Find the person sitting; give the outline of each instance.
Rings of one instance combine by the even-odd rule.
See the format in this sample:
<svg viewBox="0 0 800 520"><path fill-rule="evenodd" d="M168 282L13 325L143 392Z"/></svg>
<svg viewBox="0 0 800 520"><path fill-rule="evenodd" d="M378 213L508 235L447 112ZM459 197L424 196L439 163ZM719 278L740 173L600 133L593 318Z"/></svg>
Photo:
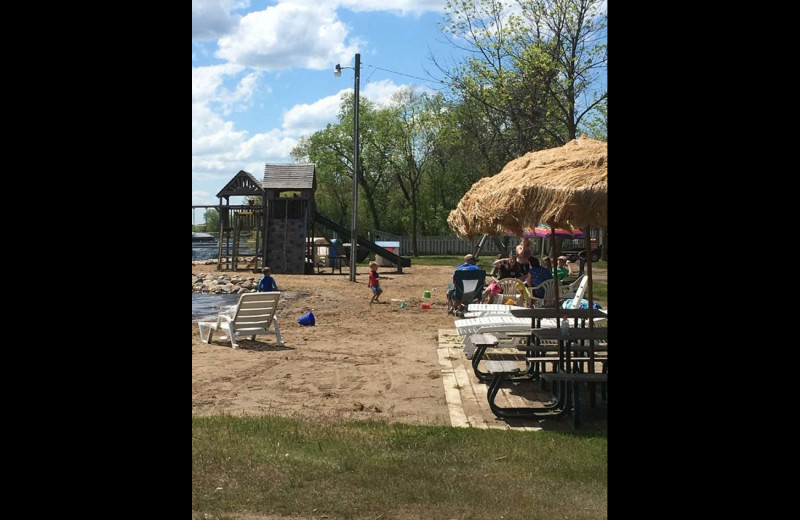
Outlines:
<svg viewBox="0 0 800 520"><path fill-rule="evenodd" d="M484 291L482 295L482 303L494 303L495 297L503 292L502 287L498 284L496 280L492 280L491 282Z"/></svg>
<svg viewBox="0 0 800 520"><path fill-rule="evenodd" d="M546 280L553 278L553 273L540 265L538 258L532 256L528 259L531 266L523 283L529 288L532 295L538 298L544 298L544 289L540 289L533 291L532 289Z"/></svg>
<svg viewBox="0 0 800 520"><path fill-rule="evenodd" d="M557 272L558 280L561 281L565 279L568 276L572 275L571 263L568 261L567 257L562 255L557 258Z"/></svg>
<svg viewBox="0 0 800 520"><path fill-rule="evenodd" d="M540 265L550 271L552 271L552 263L550 257L547 256L542 258L541 263Z"/></svg>
<svg viewBox="0 0 800 520"><path fill-rule="evenodd" d="M471 253L464 256L464 264L459 265L455 270L457 271L462 270L480 270L480 267L478 266L474 257Z"/></svg>
<svg viewBox="0 0 800 520"><path fill-rule="evenodd" d="M499 268L500 272L499 279L508 278L522 278L524 275L523 266L518 262L518 258L515 256L511 256L507 258L499 258L493 262L493 265Z"/></svg>
<svg viewBox="0 0 800 520"><path fill-rule="evenodd" d="M455 293L455 287L447 291L446 296L448 302L447 309L448 314L454 314L457 316L463 315L463 311L465 307L462 302L457 302L454 297ZM481 270L476 261L474 255L470 254L464 255L464 263L456 267L455 271L474 270ZM453 281L453 286L457 285L454 272ZM484 290L482 286L480 290Z"/></svg>
<svg viewBox="0 0 800 520"><path fill-rule="evenodd" d="M279 291L278 287L274 279L271 275L271 269L268 267L264 267L262 273L263 271L263 277L258 281L257 288L257 292L262 292Z"/></svg>

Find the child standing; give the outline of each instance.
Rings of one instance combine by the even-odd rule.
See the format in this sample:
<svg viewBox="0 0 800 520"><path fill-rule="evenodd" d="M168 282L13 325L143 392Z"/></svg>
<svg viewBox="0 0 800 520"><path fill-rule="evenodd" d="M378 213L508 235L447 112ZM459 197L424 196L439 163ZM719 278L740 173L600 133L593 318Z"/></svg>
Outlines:
<svg viewBox="0 0 800 520"><path fill-rule="evenodd" d="M370 303L380 303L379 298L383 291L380 285L380 275L378 272L378 263L372 260L369 264L370 269L368 287L370 287L373 293L373 296ZM386 280L391 280L391 278L385 277Z"/></svg>
<svg viewBox="0 0 800 520"><path fill-rule="evenodd" d="M271 269L268 267L263 267L263 277L259 281L257 287L257 292L264 292L279 291L276 283L274 279L271 275Z"/></svg>

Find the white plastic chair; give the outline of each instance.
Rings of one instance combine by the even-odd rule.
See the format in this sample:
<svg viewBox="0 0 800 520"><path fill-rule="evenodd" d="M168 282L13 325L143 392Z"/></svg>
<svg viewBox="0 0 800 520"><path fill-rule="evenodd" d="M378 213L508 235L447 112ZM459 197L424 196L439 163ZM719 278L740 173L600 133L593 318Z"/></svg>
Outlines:
<svg viewBox="0 0 800 520"><path fill-rule="evenodd" d="M554 281L552 278L542 282L538 285L529 289L531 297L531 303L530 307L537 308L549 306L552 306L556 297ZM544 296L541 298L535 296L535 291L540 289L544 289Z"/></svg>
<svg viewBox="0 0 800 520"><path fill-rule="evenodd" d="M284 345L277 318L275 314L279 300L280 292L268 292L246 293L241 295L232 318L226 315L219 315L215 322L199 322L201 341L208 344L211 340L215 330L222 330L227 332L233 348L238 348L237 335L250 336L250 341L254 340L256 335L272 334L276 335L278 345ZM270 324L274 324L274 330L270 330Z"/></svg>
<svg viewBox="0 0 800 520"><path fill-rule="evenodd" d="M491 303L499 304L503 304L510 298L514 300L514 305L527 307L529 297L526 292L524 284L517 278L505 278L496 282L502 287L503 292L495 296L495 300Z"/></svg>

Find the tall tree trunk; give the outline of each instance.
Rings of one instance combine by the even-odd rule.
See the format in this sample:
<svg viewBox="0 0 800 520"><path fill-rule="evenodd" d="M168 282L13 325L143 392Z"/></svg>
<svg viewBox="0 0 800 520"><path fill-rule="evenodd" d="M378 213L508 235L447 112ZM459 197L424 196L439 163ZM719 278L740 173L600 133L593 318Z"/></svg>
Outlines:
<svg viewBox="0 0 800 520"><path fill-rule="evenodd" d="M418 222L417 199L417 190L413 189L411 194L412 216L412 256L418 256L417 241Z"/></svg>
<svg viewBox="0 0 800 520"><path fill-rule="evenodd" d="M359 175L359 183L362 188L362 192L367 199L368 206L371 214L372 214L373 228L376 229L382 229L380 222L380 217L375 204L374 195L367 182L366 182L363 174L364 170L360 168L361 175Z"/></svg>

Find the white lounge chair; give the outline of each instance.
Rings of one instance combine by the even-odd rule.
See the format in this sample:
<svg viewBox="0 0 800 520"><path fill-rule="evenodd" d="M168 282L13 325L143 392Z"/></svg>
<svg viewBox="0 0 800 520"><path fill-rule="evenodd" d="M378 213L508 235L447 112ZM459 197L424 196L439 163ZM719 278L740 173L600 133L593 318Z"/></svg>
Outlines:
<svg viewBox="0 0 800 520"><path fill-rule="evenodd" d="M581 302L587 289L588 285L588 277L584 276L580 282L574 295L571 299L571 305L568 307L574 309L580 308ZM562 307L564 306L564 302L569 301L570 297L561 302Z"/></svg>
<svg viewBox="0 0 800 520"><path fill-rule="evenodd" d="M272 334L276 335L278 345L284 345L277 318L275 314L279 300L280 292L258 292L256 293L246 293L241 295L232 318L226 315L219 315L215 322L199 322L201 341L208 344L211 340L215 330L224 330L228 334L233 348L238 348L237 335L250 336L249 340L254 340L256 335ZM270 330L270 324L274 324L274 329Z"/></svg>
<svg viewBox="0 0 800 520"><path fill-rule="evenodd" d="M465 319L455 320L454 323L458 334L463 336L477 332L480 328L488 326L495 326L506 327L510 330L529 330L531 323L530 319L524 318L516 318L509 314L503 314L501 315L494 315ZM515 326L519 328L512 328Z"/></svg>
<svg viewBox="0 0 800 520"><path fill-rule="evenodd" d="M510 315L510 310L515 309L521 309L526 308L521 306L500 304L482 304L475 303L467 305L467 311L464 315L464 318L470 318L481 317L500 314L501 315Z"/></svg>

